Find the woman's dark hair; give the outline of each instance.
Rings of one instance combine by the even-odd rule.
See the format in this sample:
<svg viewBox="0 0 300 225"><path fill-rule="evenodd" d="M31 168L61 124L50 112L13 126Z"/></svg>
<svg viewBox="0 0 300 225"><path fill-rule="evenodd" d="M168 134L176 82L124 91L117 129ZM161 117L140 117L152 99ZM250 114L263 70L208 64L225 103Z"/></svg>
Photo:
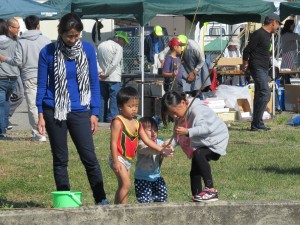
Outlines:
<svg viewBox="0 0 300 225"><path fill-rule="evenodd" d="M0 20L0 35L6 35L6 37L8 33L8 29L7 22L5 20L1 19Z"/></svg>
<svg viewBox="0 0 300 225"><path fill-rule="evenodd" d="M284 24L284 26L281 31L281 35L285 34L286 33L291 33L293 32L292 28L294 25L294 20L286 20Z"/></svg>
<svg viewBox="0 0 300 225"><path fill-rule="evenodd" d="M170 91L166 93L165 93L162 98L161 101L161 115L164 126L168 124L167 115L168 111L168 107L172 105L178 105L182 100L186 100L186 96L185 93L181 93L181 94L175 91Z"/></svg>
<svg viewBox="0 0 300 225"><path fill-rule="evenodd" d="M94 25L93 24L92 33L92 38L94 43L95 43L98 41L96 40L101 41L101 29L104 27L102 23L100 22L102 21L96 21ZM96 23L97 25L97 40L96 39Z"/></svg>
<svg viewBox="0 0 300 225"><path fill-rule="evenodd" d="M83 24L81 20L77 14L73 13L70 13L66 14L61 18L59 23L58 26L58 33L61 34L62 34L71 30L71 29L75 29L76 31L81 32L83 29Z"/></svg>
<svg viewBox="0 0 300 225"><path fill-rule="evenodd" d="M28 31L29 30L35 30L39 24L40 22L40 21L39 17L38 17L34 15L29 15L31 16L28 16L24 19L25 25Z"/></svg>
<svg viewBox="0 0 300 225"><path fill-rule="evenodd" d="M117 104L120 108L121 107L130 99L134 98L138 99L139 98L139 94L137 90L134 88L130 86L125 87L121 88L119 92L117 94Z"/></svg>
<svg viewBox="0 0 300 225"><path fill-rule="evenodd" d="M144 128L145 128L149 125L150 125L151 129L158 131L158 126L155 120L151 117L143 117L139 119L139 120Z"/></svg>

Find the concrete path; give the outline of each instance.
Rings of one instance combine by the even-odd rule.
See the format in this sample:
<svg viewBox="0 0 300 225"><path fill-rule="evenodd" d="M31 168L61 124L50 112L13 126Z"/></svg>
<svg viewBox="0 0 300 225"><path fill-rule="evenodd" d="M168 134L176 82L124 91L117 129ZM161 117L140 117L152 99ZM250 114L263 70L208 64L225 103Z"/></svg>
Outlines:
<svg viewBox="0 0 300 225"><path fill-rule="evenodd" d="M21 131L19 130L26 131L30 131L30 127L29 123L28 114L27 104L25 100L24 100L20 106L18 107L13 115L10 119L10 121L13 125L13 129L10 131Z"/></svg>
<svg viewBox="0 0 300 225"><path fill-rule="evenodd" d="M29 123L28 114L27 104L25 100L24 100L20 106L18 107L13 115L10 119L10 121L13 125L13 129L8 133L12 133L15 131L27 131L30 133L31 128L30 127ZM110 124L108 123L99 123L99 127L105 128L109 128Z"/></svg>

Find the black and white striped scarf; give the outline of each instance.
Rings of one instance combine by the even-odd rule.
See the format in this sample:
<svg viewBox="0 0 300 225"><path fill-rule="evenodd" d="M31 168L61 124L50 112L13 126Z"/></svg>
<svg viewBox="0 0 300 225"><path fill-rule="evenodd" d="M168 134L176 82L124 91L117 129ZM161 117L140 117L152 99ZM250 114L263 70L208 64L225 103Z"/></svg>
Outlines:
<svg viewBox="0 0 300 225"><path fill-rule="evenodd" d="M75 60L76 68L76 73L80 98L81 105L89 105L91 95L90 91L88 62L85 54L83 50L81 41L79 39L73 47L67 47L61 39L59 38L56 43L56 46L54 54L54 71L55 93L55 107L54 118L59 120L59 121L67 119L67 113L71 111L71 106L68 89L67 88L66 70L65 63L65 58L69 60Z"/></svg>

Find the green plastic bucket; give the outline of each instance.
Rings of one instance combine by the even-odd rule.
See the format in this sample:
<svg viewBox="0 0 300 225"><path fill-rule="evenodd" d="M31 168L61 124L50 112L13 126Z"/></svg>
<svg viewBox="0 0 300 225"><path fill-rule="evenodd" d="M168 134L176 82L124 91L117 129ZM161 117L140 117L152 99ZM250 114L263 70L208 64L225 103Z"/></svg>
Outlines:
<svg viewBox="0 0 300 225"><path fill-rule="evenodd" d="M61 208L76 207L80 207L82 204L81 199L82 201L82 192L76 191L54 191L56 192L52 192L53 202L53 207L56 208Z"/></svg>

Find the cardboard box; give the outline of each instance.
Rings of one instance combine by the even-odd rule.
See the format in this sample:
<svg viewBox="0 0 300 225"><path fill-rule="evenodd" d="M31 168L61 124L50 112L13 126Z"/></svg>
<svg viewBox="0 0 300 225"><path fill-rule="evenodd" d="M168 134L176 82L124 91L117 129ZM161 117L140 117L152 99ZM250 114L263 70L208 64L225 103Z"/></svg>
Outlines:
<svg viewBox="0 0 300 225"><path fill-rule="evenodd" d="M217 113L229 112L229 108L212 108L213 111Z"/></svg>
<svg viewBox="0 0 300 225"><path fill-rule="evenodd" d="M222 100L208 100L210 101L205 100L204 103L208 105L210 108L214 109L218 109L222 108L221 109L225 107L225 102L222 98Z"/></svg>
<svg viewBox="0 0 300 225"><path fill-rule="evenodd" d="M250 104L249 103L248 99L237 99L237 102L239 109L240 112L251 112Z"/></svg>
<svg viewBox="0 0 300 225"><path fill-rule="evenodd" d="M273 94L271 91L271 96L269 101L266 107L266 111L270 114L272 114L273 110ZM253 109L254 92L252 92L250 93L251 99L251 105Z"/></svg>
<svg viewBox="0 0 300 225"><path fill-rule="evenodd" d="M242 58L220 58L218 62L217 63L218 66L233 66L242 65L243 63Z"/></svg>
<svg viewBox="0 0 300 225"><path fill-rule="evenodd" d="M229 121L235 121L237 118L237 112L235 111L230 111L228 112L223 112L217 113L218 117L224 121L224 122Z"/></svg>
<svg viewBox="0 0 300 225"><path fill-rule="evenodd" d="M250 105L248 99L237 99L237 102L239 110L238 109L237 116L238 120L248 120L252 118L251 115L251 110Z"/></svg>
<svg viewBox="0 0 300 225"><path fill-rule="evenodd" d="M287 111L298 112L298 104L300 104L300 102L296 102L299 100L300 100L300 85L285 84L285 110Z"/></svg>

